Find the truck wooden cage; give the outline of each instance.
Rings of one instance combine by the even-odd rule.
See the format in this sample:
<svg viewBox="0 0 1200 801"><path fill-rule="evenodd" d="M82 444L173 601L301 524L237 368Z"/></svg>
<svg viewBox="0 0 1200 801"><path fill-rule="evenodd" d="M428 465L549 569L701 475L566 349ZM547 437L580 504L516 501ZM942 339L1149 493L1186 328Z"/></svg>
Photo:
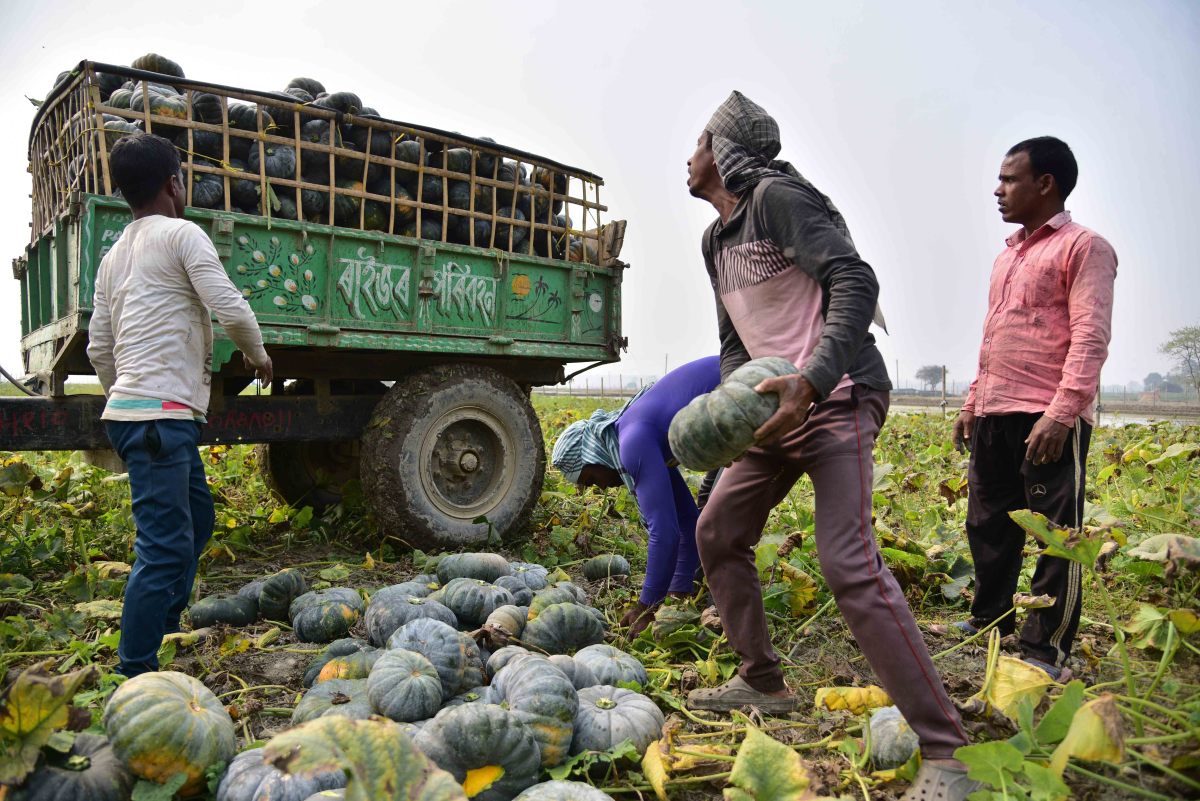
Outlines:
<svg viewBox="0 0 1200 801"><path fill-rule="evenodd" d="M117 194L108 163L111 147L123 136L139 129L171 138L180 150L190 206L281 217L597 264L612 256L603 247L599 176L496 143L362 113L352 114L301 101L288 94L248 90L85 60L56 87L34 117L29 153L33 183L33 241L48 231L57 217L67 211L73 193ZM204 175L221 181L219 206L197 201ZM234 202L235 189L256 186L260 208L241 208ZM125 86L105 96L100 77L126 79ZM162 86L179 94L163 94Z"/></svg>

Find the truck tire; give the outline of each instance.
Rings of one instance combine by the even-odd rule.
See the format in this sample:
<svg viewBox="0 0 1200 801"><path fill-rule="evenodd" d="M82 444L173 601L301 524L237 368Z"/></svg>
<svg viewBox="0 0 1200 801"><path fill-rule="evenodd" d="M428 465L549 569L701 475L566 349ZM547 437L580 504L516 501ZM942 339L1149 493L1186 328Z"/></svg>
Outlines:
<svg viewBox="0 0 1200 801"><path fill-rule="evenodd" d="M296 507L310 506L318 512L341 502L345 483L359 478L360 446L357 440L336 441L278 442L256 445L255 450L259 470L268 488L290 505ZM343 381L332 382L331 390L336 394L382 395L387 387L379 381ZM310 395L314 393L313 381L299 380L289 384L283 391L288 395Z"/></svg>
<svg viewBox="0 0 1200 801"><path fill-rule="evenodd" d="M486 545L490 535L509 538L524 531L544 481L545 453L540 425L528 397L512 380L492 369L476 365L452 364L422 370L398 381L381 399L362 437L360 470L365 498L383 531L416 549L437 550ZM486 516L487 523L473 522Z"/></svg>
<svg viewBox="0 0 1200 801"><path fill-rule="evenodd" d="M256 445L255 452L260 472L268 488L290 505L296 507L310 506L319 512L340 502L342 498L342 489L347 482L359 478L360 450L359 441L322 441L318 442L277 442Z"/></svg>

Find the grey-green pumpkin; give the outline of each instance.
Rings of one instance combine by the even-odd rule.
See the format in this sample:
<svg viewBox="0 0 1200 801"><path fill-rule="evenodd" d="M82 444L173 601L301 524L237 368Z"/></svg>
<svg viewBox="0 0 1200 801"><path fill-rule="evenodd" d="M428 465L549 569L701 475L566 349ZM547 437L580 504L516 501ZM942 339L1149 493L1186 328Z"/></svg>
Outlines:
<svg viewBox="0 0 1200 801"><path fill-rule="evenodd" d="M301 642L328 643L345 636L358 620L363 610L362 598L355 589L343 587L334 587L307 593L295 599L290 606L289 613L294 633Z"/></svg>
<svg viewBox="0 0 1200 801"><path fill-rule="evenodd" d="M552 767L560 763L567 757L573 736L574 722L578 708L577 693L569 678L545 657L530 654L514 656L495 676L491 685L493 698L499 703L506 704L510 711L531 729L538 743L543 767Z"/></svg>
<svg viewBox="0 0 1200 801"><path fill-rule="evenodd" d="M868 723L870 735L869 757L877 770L886 770L893 769L905 764L913 756L919 745L917 734L907 723L897 707L891 706L878 709L871 715Z"/></svg>
<svg viewBox="0 0 1200 801"><path fill-rule="evenodd" d="M330 643L307 665L303 680L303 686L307 688L313 685L327 663L337 658L349 655L367 649L371 649L370 645L364 640L357 638L341 638Z"/></svg>
<svg viewBox="0 0 1200 801"><path fill-rule="evenodd" d="M796 367L786 360L778 357L766 357L752 360L738 368L719 386L711 392L694 399L676 414L669 427L668 440L672 452L682 465L693 470L705 471L717 468L740 456L754 444L754 432L778 410L778 396L774 393L758 394L754 389L764 379L797 373Z"/></svg>
<svg viewBox="0 0 1200 801"><path fill-rule="evenodd" d="M366 719L373 714L366 692L367 679L347 680L335 679L315 685L305 693L293 711L291 722L293 726L325 716L340 716L355 719Z"/></svg>
<svg viewBox="0 0 1200 801"><path fill-rule="evenodd" d="M665 718L653 700L640 693L608 685L599 685L578 690L578 707L571 750L572 754L588 751L605 751L626 740L631 740L640 754L660 737Z"/></svg>
<svg viewBox="0 0 1200 801"><path fill-rule="evenodd" d="M483 667L477 644L468 636L439 621L428 618L419 618L406 624L396 631L388 641L388 649L404 649L420 653L432 663L442 681L443 700L480 685L483 681Z"/></svg>
<svg viewBox="0 0 1200 801"><path fill-rule="evenodd" d="M521 562L511 562L512 575L522 581L530 590L535 592L545 588L548 583L548 568L535 563Z"/></svg>
<svg viewBox="0 0 1200 801"><path fill-rule="evenodd" d="M541 754L533 733L515 715L495 704L467 704L444 711L422 728L414 739L417 746L437 765L450 773L462 784L467 796L478 801L509 801L520 791L536 783L540 772Z"/></svg>
<svg viewBox="0 0 1200 801"><path fill-rule="evenodd" d="M264 579L259 592L258 603L259 613L262 618L268 620L287 620L290 606L293 600L307 591L307 585L302 573L294 568L286 568Z"/></svg>
<svg viewBox="0 0 1200 801"><path fill-rule="evenodd" d="M42 763L11 796L13 801L127 801L137 778L119 761L106 737L81 732L76 734L69 751L65 755L48 748L44 750Z"/></svg>
<svg viewBox="0 0 1200 801"><path fill-rule="evenodd" d="M508 561L501 555L492 553L463 553L446 555L437 563L437 577L443 586L456 578L472 578L490 583L501 576L512 574L512 569Z"/></svg>
<svg viewBox="0 0 1200 801"><path fill-rule="evenodd" d="M244 626L253 623L257 618L257 600L239 595L230 596L209 596L198 601L189 608L188 613L193 628L202 628L217 624L224 624L234 626Z"/></svg>
<svg viewBox="0 0 1200 801"><path fill-rule="evenodd" d="M495 580L494 584L507 590L512 596L512 603L518 606L528 606L532 599L533 595L533 591L528 586L526 582L516 575L510 576L503 576Z"/></svg>
<svg viewBox="0 0 1200 801"><path fill-rule="evenodd" d="M597 684L616 685L626 682L635 682L644 687L649 684L648 675L642 663L636 658L608 644L598 643L583 648L576 652L573 658L575 662L587 667L598 679Z"/></svg>
<svg viewBox="0 0 1200 801"><path fill-rule="evenodd" d="M310 776L290 775L279 770L264 760L262 747L247 750L237 755L229 765L217 788L216 801L304 801L315 793L345 787L346 777L341 770L323 772Z"/></svg>
<svg viewBox="0 0 1200 801"><path fill-rule="evenodd" d="M549 661L559 668L571 680L573 685L577 690L604 683L598 680L587 665L576 661L573 657L562 654L554 654L549 657Z"/></svg>
<svg viewBox="0 0 1200 801"><path fill-rule="evenodd" d="M602 641L604 634L604 626L587 608L575 603L558 603L546 607L535 619L531 619L527 624L521 638L525 644L549 653L572 653L578 649Z"/></svg>
<svg viewBox="0 0 1200 801"><path fill-rule="evenodd" d="M367 680L367 694L373 710L393 720L407 722L426 719L436 713L443 700L442 684L435 666L423 654L403 649L393 649L385 652L375 663Z"/></svg>
<svg viewBox="0 0 1200 801"><path fill-rule="evenodd" d="M622 576L628 576L630 572L629 561L619 554L606 554L593 557L585 562L583 570L585 578L590 581L597 581Z"/></svg>
<svg viewBox="0 0 1200 801"><path fill-rule="evenodd" d="M438 601L429 598L390 592L385 588L372 596L366 610L365 623L370 641L374 644L382 646L395 631L406 623L419 618L433 618L453 627L458 627L458 619L454 612Z"/></svg>
<svg viewBox="0 0 1200 801"><path fill-rule="evenodd" d="M480 579L466 578L454 578L431 596L451 610L461 626L471 629L481 626L494 609L500 606L515 603L512 594L504 588Z"/></svg>
<svg viewBox="0 0 1200 801"><path fill-rule="evenodd" d="M580 782L561 780L552 780L529 787L516 797L513 801L615 801L611 796L590 785Z"/></svg>

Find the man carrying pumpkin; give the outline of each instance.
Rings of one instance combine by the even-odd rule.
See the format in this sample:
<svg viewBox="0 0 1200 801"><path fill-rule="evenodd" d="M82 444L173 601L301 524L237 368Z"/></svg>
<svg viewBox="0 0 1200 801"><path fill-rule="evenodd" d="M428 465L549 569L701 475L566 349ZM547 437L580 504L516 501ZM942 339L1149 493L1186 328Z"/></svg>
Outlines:
<svg viewBox="0 0 1200 801"><path fill-rule="evenodd" d="M890 381L868 326L882 320L877 311L878 284L871 267L860 258L837 207L787 163L774 160L780 149L778 124L760 107L735 90L710 119L688 163L690 194L711 203L719 215L702 237L702 252L716 299L723 377L754 357L779 356L798 366L799 374L766 379L755 389L779 395L780 409L755 434L757 445L724 472L697 524L697 547L726 635L742 660L738 675L720 687L692 691L687 701L692 708L721 711L751 704L766 712L785 712L794 708L768 629L754 553L771 508L783 500L802 474L809 474L815 491L815 536L822 572L850 629L879 680L920 738L924 763L905 799L932 798L959 801L976 788L952 753L968 741L899 586L882 559L871 527L873 447L888 410Z"/></svg>
<svg viewBox="0 0 1200 801"><path fill-rule="evenodd" d="M1028 508L1065 527L1080 528L1084 509L1084 473L1093 418L1092 408L1110 337L1117 259L1109 242L1073 221L1064 204L1078 179L1078 165L1068 145L1055 137L1038 137L1015 144L1003 160L995 194L1003 221L1023 226L1008 238L993 267L977 373L954 427L955 446L970 449L966 530L975 566L976 588L970 619L956 624L967 635L995 622L1002 634L1013 633L1012 601L1023 562L1026 532L1009 517L1009 511ZM1080 620L1082 592L1082 566L1060 558L1040 555L1031 582L1032 594L1052 596L1052 606L1028 611L1019 640L1024 660L1046 671L1055 680L1066 681L1065 664Z"/></svg>
<svg viewBox="0 0 1200 801"><path fill-rule="evenodd" d="M213 336L210 311L244 355L245 363L265 383L272 379L272 366L251 308L227 275L210 240L196 224L183 220L186 192L178 152L168 140L148 133L123 136L110 151L110 170L134 218L104 258L97 273L87 353L108 399L102 417L112 446L127 465L136 527L135 562L125 590L117 671L129 677L158 669L157 654L164 633L179 630L181 614L187 605L200 555L214 528L214 507L197 447L209 399Z"/></svg>
<svg viewBox="0 0 1200 801"><path fill-rule="evenodd" d="M673 416L693 399L714 389L720 381L719 358L713 355L682 365L640 392L618 411L600 410L568 427L557 440L550 461L568 480L581 486L612 488L624 484L635 497L649 534L646 574L639 599L625 614L620 625L629 627L628 637L632 639L651 622L655 611L667 595L692 595L698 562L695 541L695 529L698 513L697 503L673 459L666 436ZM715 474L708 475L702 488L701 504L715 479Z"/></svg>

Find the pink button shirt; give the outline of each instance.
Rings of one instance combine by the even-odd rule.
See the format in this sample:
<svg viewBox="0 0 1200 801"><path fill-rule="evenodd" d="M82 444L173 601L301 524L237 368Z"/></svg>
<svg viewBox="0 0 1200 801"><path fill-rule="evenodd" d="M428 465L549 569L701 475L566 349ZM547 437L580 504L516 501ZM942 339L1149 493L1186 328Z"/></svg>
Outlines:
<svg viewBox="0 0 1200 801"><path fill-rule="evenodd" d="M1070 213L1064 210L1027 237L1022 229L1008 239L993 268L977 375L970 388L962 410L982 416L1021 412L1040 413L1071 427L1077 416L1092 424L1092 406L1111 335L1111 315L1117 260L1113 247L1099 235L1071 221Z"/></svg>

